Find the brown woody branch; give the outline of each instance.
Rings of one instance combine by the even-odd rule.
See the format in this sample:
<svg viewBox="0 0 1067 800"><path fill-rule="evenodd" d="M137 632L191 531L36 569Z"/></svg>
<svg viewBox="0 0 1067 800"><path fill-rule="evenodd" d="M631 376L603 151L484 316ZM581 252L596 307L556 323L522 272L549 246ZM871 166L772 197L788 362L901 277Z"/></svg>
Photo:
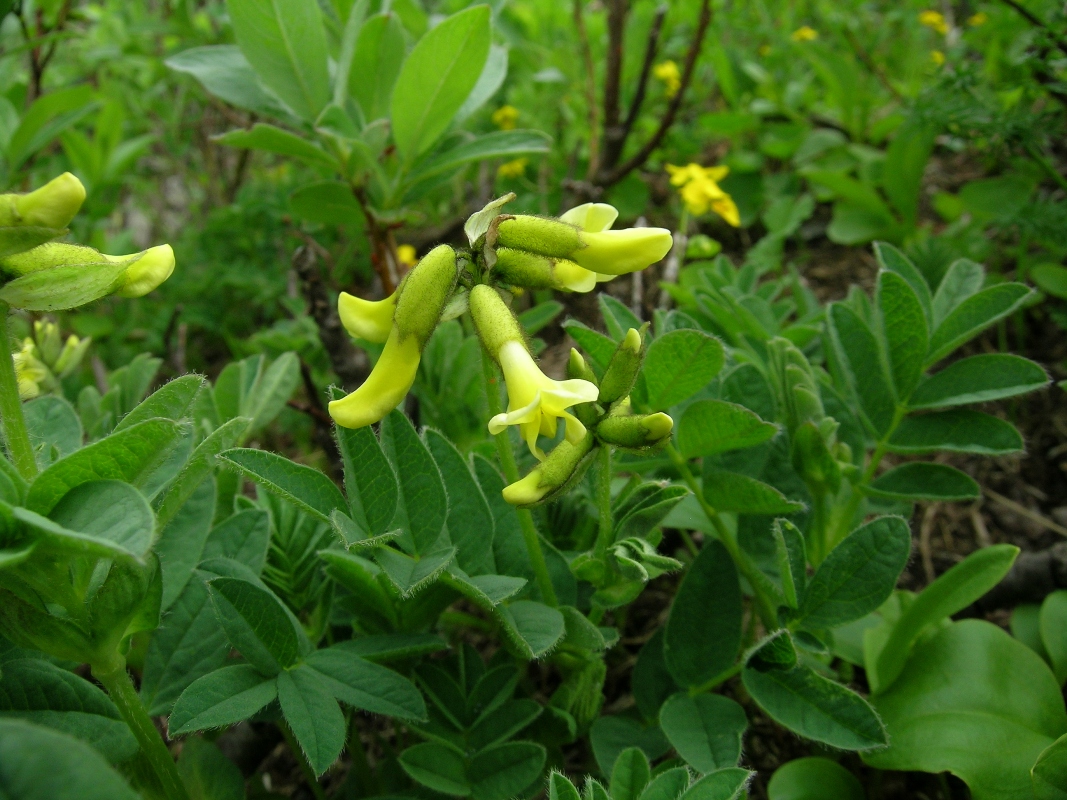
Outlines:
<svg viewBox="0 0 1067 800"><path fill-rule="evenodd" d="M678 92L672 99L654 134L631 158L618 167L598 172L595 182L598 186L605 188L617 183L634 170L642 166L649 157L658 147L674 123L693 75L706 33L711 21L712 14L709 0L702 0L700 14L695 32L686 56Z"/></svg>
<svg viewBox="0 0 1067 800"><path fill-rule="evenodd" d="M590 44L583 13L582 0L573 0L572 11L579 38L581 54L586 74L586 99L588 110L590 134L589 143L589 163L587 175L591 178L599 168L599 112L596 95L596 85L595 68L592 57Z"/></svg>
<svg viewBox="0 0 1067 800"><path fill-rule="evenodd" d="M617 164L640 113L646 95L648 82L658 49L658 45L667 11L667 6L661 6L657 11L650 29L645 53L634 96L625 121L620 125L605 129L604 163L609 169Z"/></svg>

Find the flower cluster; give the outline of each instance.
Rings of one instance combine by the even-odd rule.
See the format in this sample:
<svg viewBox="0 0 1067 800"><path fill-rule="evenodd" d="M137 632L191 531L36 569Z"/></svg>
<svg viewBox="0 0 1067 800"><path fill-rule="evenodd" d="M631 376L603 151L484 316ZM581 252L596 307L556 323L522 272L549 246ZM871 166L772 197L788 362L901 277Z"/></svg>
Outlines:
<svg viewBox="0 0 1067 800"><path fill-rule="evenodd" d="M665 95L669 98L673 98L677 94L681 87L681 74L678 66L676 62L672 60L667 60L656 65L653 69L653 74L655 78L664 84Z"/></svg>
<svg viewBox="0 0 1067 800"><path fill-rule="evenodd" d="M418 261L391 297L374 302L342 293L337 304L341 322L354 337L386 345L369 377L356 391L329 404L330 415L343 427L357 428L379 421L402 401L414 382L422 351L440 320L468 311L487 355L502 369L509 407L489 420L489 432L499 434L516 425L524 442L540 463L528 476L504 489L505 499L517 505L531 505L554 496L579 474L595 447L603 445L640 449L656 445L669 435L673 422L666 414L634 415L627 396L636 379L644 350L642 334L631 329L599 382L576 350L572 355L569 379L557 381L540 371L528 346L526 334L502 295L519 288L546 288L587 293L599 282L642 269L662 259L674 244L669 231L659 228L612 229L618 211L606 204L584 204L555 219L498 213L502 201L496 201L470 219L466 229L472 250L459 252L443 244ZM565 438L547 455L539 445L539 437L554 438L562 421Z"/></svg>
<svg viewBox="0 0 1067 800"><path fill-rule="evenodd" d="M74 372L82 361L92 339L78 337L72 334L64 341L56 324L47 320L36 320L34 324L34 336L25 338L13 355L20 396L24 399L31 399L43 393L57 390L61 379Z"/></svg>
<svg viewBox="0 0 1067 800"><path fill-rule="evenodd" d="M727 166L703 167L698 164L691 163L685 166L667 165L671 184L679 189L679 194L687 211L694 216L701 216L712 210L733 227L738 227L740 223L739 212L731 196L722 189L719 184L730 172Z"/></svg>
<svg viewBox="0 0 1067 800"><path fill-rule="evenodd" d="M942 13L934 10L925 10L919 13L919 23L930 28L941 35L946 35L949 29L947 21Z"/></svg>
<svg viewBox="0 0 1067 800"><path fill-rule="evenodd" d="M818 40L818 32L810 26L805 25L797 29L792 33L790 38L795 42L808 42Z"/></svg>
<svg viewBox="0 0 1067 800"><path fill-rule="evenodd" d="M0 300L12 306L29 310L53 311L73 308L111 294L123 297L140 297L155 289L172 274L175 264L174 253L169 245L157 246L135 254L116 256L107 255L88 247L54 241L67 233L66 228L86 198L85 188L73 174L65 173L32 193L0 195L0 272L7 281L0 290Z"/></svg>

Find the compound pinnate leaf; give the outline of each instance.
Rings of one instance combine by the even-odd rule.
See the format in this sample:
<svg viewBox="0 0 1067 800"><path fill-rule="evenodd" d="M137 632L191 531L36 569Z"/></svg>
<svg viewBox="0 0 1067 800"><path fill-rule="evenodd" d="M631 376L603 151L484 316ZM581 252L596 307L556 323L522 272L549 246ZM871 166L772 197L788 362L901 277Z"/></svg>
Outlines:
<svg viewBox="0 0 1067 800"><path fill-rule="evenodd" d="M467 773L467 766L463 758L452 749L433 742L427 742L409 747L400 754L399 763L406 773L417 782L437 792L454 796L466 797L471 794L471 788Z"/></svg>
<svg viewBox="0 0 1067 800"><path fill-rule="evenodd" d="M257 669L265 675L273 675L296 663L301 654L301 635L279 599L266 588L238 578L219 577L208 582L210 597L219 620L233 646Z"/></svg>
<svg viewBox="0 0 1067 800"><path fill-rule="evenodd" d="M688 458L711 455L754 446L770 439L778 432L778 426L764 421L756 414L743 406L719 400L699 400L687 406L678 423L678 446L683 455Z"/></svg>
<svg viewBox="0 0 1067 800"><path fill-rule="evenodd" d="M882 474L871 483L868 490L872 495L891 499L949 501L974 499L980 496L980 487L969 475L947 465L923 462L909 462L894 468Z"/></svg>
<svg viewBox="0 0 1067 800"><path fill-rule="evenodd" d="M345 719L327 683L317 672L306 665L301 665L294 669L281 672L277 678L277 691L281 711L315 774L320 776L337 759L345 743L346 727Z"/></svg>
<svg viewBox="0 0 1067 800"><path fill-rule="evenodd" d="M399 499L394 518L388 528L403 529L402 544L417 553L426 553L434 549L445 527L448 511L448 500L440 472L432 456L408 419L399 411L393 411L381 422L381 445L399 480Z"/></svg>
<svg viewBox="0 0 1067 800"><path fill-rule="evenodd" d="M927 316L914 290L902 276L894 272L884 271L879 276L877 296L888 352L890 369L898 398L908 398L921 377L928 344Z"/></svg>
<svg viewBox="0 0 1067 800"><path fill-rule="evenodd" d="M274 677L266 677L250 665L242 664L223 668L202 677L185 689L175 703L169 719L169 731L172 736L195 731L223 727L247 719L275 699L278 693Z"/></svg>
<svg viewBox="0 0 1067 800"><path fill-rule="evenodd" d="M399 489L395 473L384 453L376 436L369 426L357 429L351 429L334 426L344 467L344 480L351 516L371 537L387 532L395 514L399 495Z"/></svg>
<svg viewBox="0 0 1067 800"><path fill-rule="evenodd" d="M1021 307L1030 299L1033 291L1026 286L1018 283L1005 283L989 287L969 297L950 312L931 335L926 364L933 364L988 327Z"/></svg>
<svg viewBox="0 0 1067 800"><path fill-rule="evenodd" d="M874 430L880 435L888 431L893 419L895 393L887 375L883 354L876 337L867 324L849 307L841 303L835 303L830 308L830 331L836 348L844 355L846 378L859 403L864 415Z"/></svg>
<svg viewBox="0 0 1067 800"><path fill-rule="evenodd" d="M348 508L342 493L329 478L318 470L294 462L275 453L247 448L235 448L221 453L219 459L235 467L268 490L329 524L331 511Z"/></svg>
<svg viewBox="0 0 1067 800"><path fill-rule="evenodd" d="M892 452L915 454L943 451L981 454L986 455L1001 455L1019 452L1024 449L1023 439L1017 429L1008 422L992 415L968 409L953 409L939 412L905 417L890 438L888 448Z"/></svg>
<svg viewBox="0 0 1067 800"><path fill-rule="evenodd" d="M411 681L394 671L356 656L342 644L314 652L308 656L305 665L318 673L335 698L352 707L405 719L424 719L426 715L425 704L419 691Z"/></svg>
<svg viewBox="0 0 1067 800"><path fill-rule="evenodd" d="M638 386L644 385L644 404L653 411L665 410L695 394L720 372L725 362L724 348L719 340L698 330L684 329L672 331L655 339L648 348Z"/></svg>
<svg viewBox="0 0 1067 800"><path fill-rule="evenodd" d="M1010 397L1036 390L1048 385L1049 379L1043 368L1034 362L1016 355L1006 354L983 354L955 361L920 384L909 399L909 407L916 409L933 409L984 402Z"/></svg>

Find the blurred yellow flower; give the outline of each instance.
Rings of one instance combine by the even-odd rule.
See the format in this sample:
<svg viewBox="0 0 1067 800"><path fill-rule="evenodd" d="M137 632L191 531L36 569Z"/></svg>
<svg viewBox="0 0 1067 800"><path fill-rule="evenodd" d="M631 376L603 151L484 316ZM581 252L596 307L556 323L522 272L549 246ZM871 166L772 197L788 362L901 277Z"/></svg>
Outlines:
<svg viewBox="0 0 1067 800"><path fill-rule="evenodd" d="M967 21L969 26L976 27L983 25L988 22L989 16L984 12L978 12L971 16Z"/></svg>
<svg viewBox="0 0 1067 800"><path fill-rule="evenodd" d="M677 94L681 86L681 74L677 64L672 60L668 60L656 65L653 69L653 74L655 78L664 84L666 97L672 98Z"/></svg>
<svg viewBox="0 0 1067 800"><path fill-rule="evenodd" d="M523 176L526 168L529 162L528 158L520 158L502 164L498 167L497 174L499 178L517 178Z"/></svg>
<svg viewBox="0 0 1067 800"><path fill-rule="evenodd" d="M945 56L943 52L939 50L933 50L930 55L932 60L938 67L942 66L945 62Z"/></svg>
<svg viewBox="0 0 1067 800"><path fill-rule="evenodd" d="M931 10L925 10L919 13L919 20L921 24L934 30L941 35L947 34L948 30L948 26L943 14L939 12Z"/></svg>
<svg viewBox="0 0 1067 800"><path fill-rule="evenodd" d="M681 200L690 214L697 216L705 214L710 210L717 214L733 227L739 227L740 222L738 209L731 196L721 189L718 182L725 178L729 172L729 168L725 166L703 167L693 162L684 166L666 165L671 177L670 181L673 186L678 187Z"/></svg>
<svg viewBox="0 0 1067 800"><path fill-rule="evenodd" d="M818 32L809 26L805 25L794 31L791 35L791 39L796 42L804 42L813 41L818 38Z"/></svg>
<svg viewBox="0 0 1067 800"><path fill-rule="evenodd" d="M495 111L491 117L492 122L501 130L511 130L515 128L520 113L518 109L510 105L504 105Z"/></svg>
<svg viewBox="0 0 1067 800"><path fill-rule="evenodd" d="M407 267L413 266L418 262L417 251L412 245L406 244L402 244L397 247L396 253L398 261L402 266Z"/></svg>

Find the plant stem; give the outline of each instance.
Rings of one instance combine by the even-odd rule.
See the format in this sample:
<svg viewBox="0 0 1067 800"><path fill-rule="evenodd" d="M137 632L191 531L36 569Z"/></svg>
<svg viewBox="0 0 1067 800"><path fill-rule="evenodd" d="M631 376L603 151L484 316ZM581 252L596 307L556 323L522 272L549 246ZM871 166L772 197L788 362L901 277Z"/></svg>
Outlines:
<svg viewBox="0 0 1067 800"><path fill-rule="evenodd" d="M611 446L605 444L600 447L598 457L598 468L596 484L596 494L599 519L598 532L595 548L595 556L600 559L606 556L608 548L612 543L613 529L613 519L611 503L612 458Z"/></svg>
<svg viewBox="0 0 1067 800"><path fill-rule="evenodd" d="M288 746L316 800L326 800L326 796L324 791L298 742L286 722L279 722L278 725Z"/></svg>
<svg viewBox="0 0 1067 800"><path fill-rule="evenodd" d="M0 344L4 351L0 356L0 417L2 421L5 441L15 467L23 478L30 482L37 474L37 467L24 416L18 386L11 347L8 319L9 306L5 303L0 302Z"/></svg>
<svg viewBox="0 0 1067 800"><path fill-rule="evenodd" d="M692 697L708 692L738 674L739 674L743 667L743 661L738 661L737 663L720 673L704 684L690 689L689 696Z"/></svg>
<svg viewBox="0 0 1067 800"><path fill-rule="evenodd" d="M558 606L558 600L548 570L538 533L529 509L516 509L531 566L544 603L554 608ZM495 365L483 348L482 356L483 370L486 381L486 391L490 417L503 412L499 393L498 374ZM505 429L494 437L503 472L508 484L518 481L520 477L518 468L509 438L509 431Z"/></svg>
<svg viewBox="0 0 1067 800"><path fill-rule="evenodd" d="M127 672L125 659L118 655L113 663L105 665L93 665L92 673L105 688L137 740L141 749L159 781L168 800L189 800L173 759L159 732L141 702Z"/></svg>
<svg viewBox="0 0 1067 800"><path fill-rule="evenodd" d="M779 627L776 621L777 617L773 604L763 591L758 568L742 550L734 533L725 524L718 513L704 498L702 487L693 475L687 462L673 444L668 444L666 451L673 464L693 493L705 514L716 530L717 536L729 553L737 569L748 581L752 589L757 612L766 630L771 632Z"/></svg>

